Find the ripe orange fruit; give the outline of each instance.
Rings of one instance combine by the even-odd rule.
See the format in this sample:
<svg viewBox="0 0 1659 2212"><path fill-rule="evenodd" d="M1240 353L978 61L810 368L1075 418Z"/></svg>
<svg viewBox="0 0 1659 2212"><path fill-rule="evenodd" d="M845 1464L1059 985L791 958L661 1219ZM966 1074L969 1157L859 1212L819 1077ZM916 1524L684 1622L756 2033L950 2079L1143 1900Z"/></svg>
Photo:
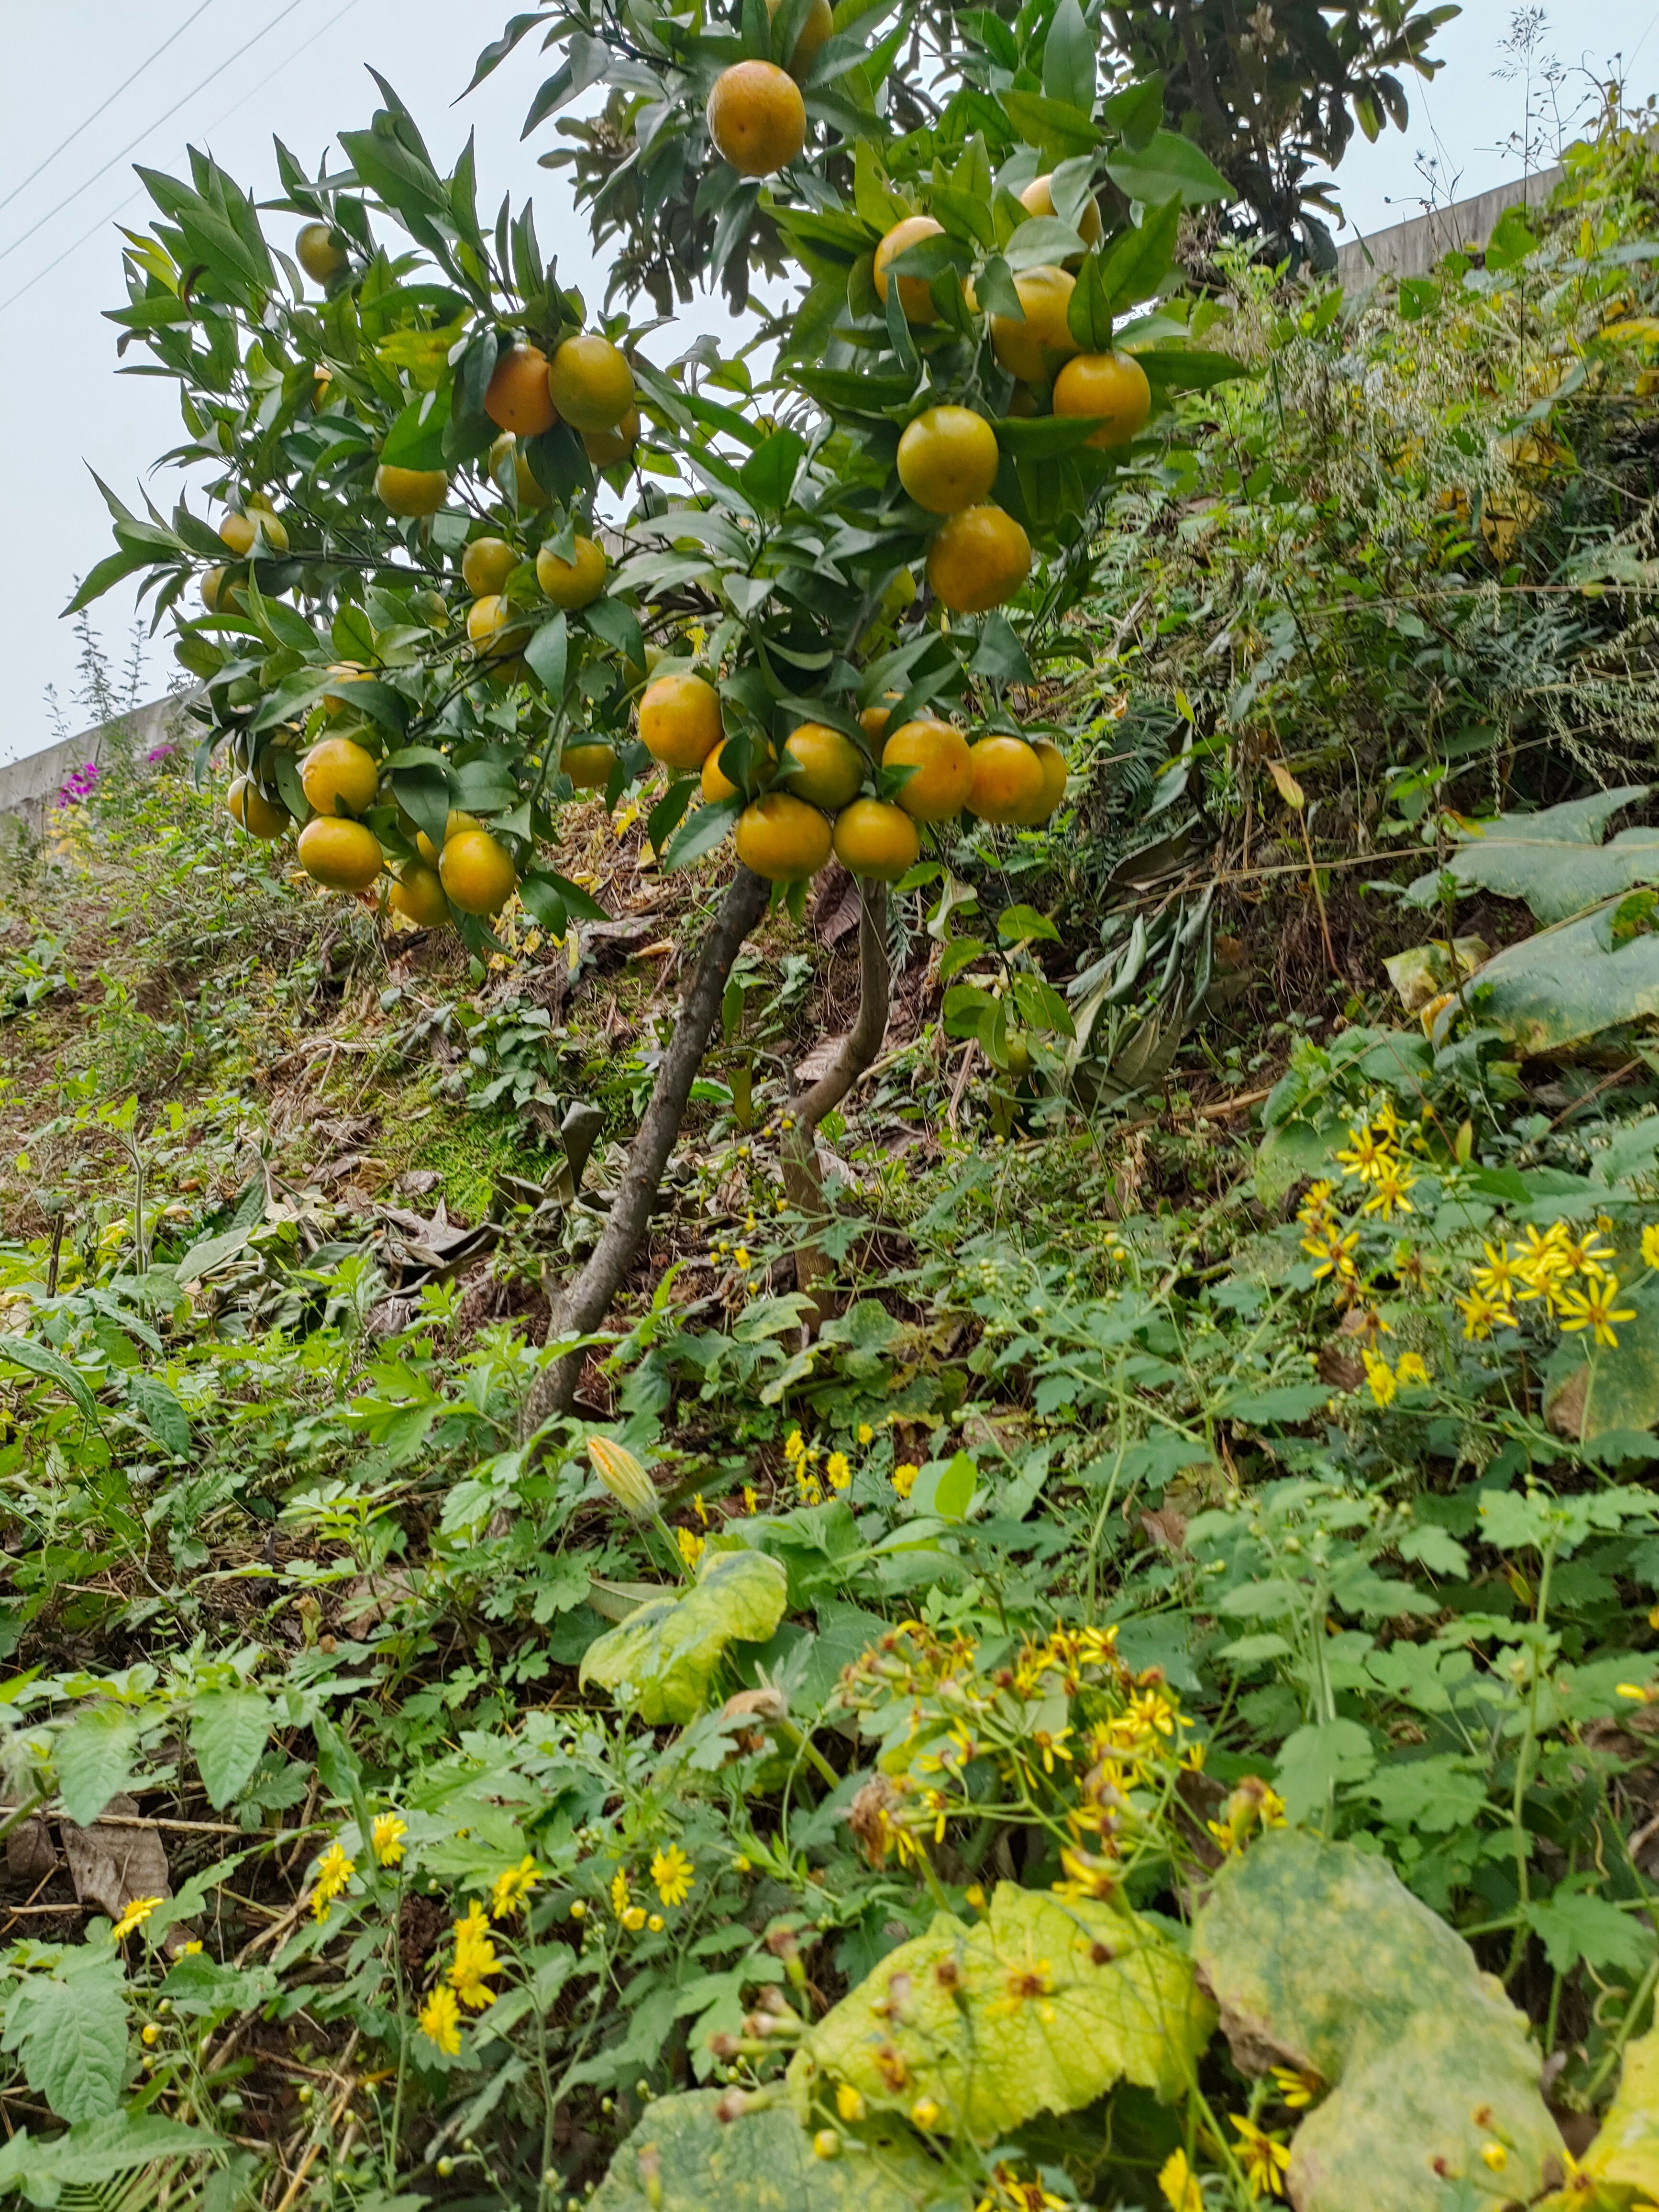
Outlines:
<svg viewBox="0 0 1659 2212"><path fill-rule="evenodd" d="M495 441L489 452L488 465L490 481L499 490L501 472L511 457L517 504L520 508L539 510L550 505L550 497L536 479L512 434L508 432Z"/></svg>
<svg viewBox="0 0 1659 2212"><path fill-rule="evenodd" d="M449 478L443 471L418 471L382 465L377 471L374 481L374 494L391 514L401 519L426 518L436 513L446 504L449 490Z"/></svg>
<svg viewBox="0 0 1659 2212"><path fill-rule="evenodd" d="M210 569L203 574L199 587L204 605L209 612L245 611L246 605L245 595L239 586L228 582L230 569L222 565Z"/></svg>
<svg viewBox="0 0 1659 2212"><path fill-rule="evenodd" d="M564 744L559 764L576 789L602 789L607 785L617 758L615 750L608 744L596 742Z"/></svg>
<svg viewBox="0 0 1659 2212"><path fill-rule="evenodd" d="M750 804L738 818L734 836L738 861L769 881L799 882L817 872L829 859L831 848L831 826L823 814L806 802L783 792L770 792Z"/></svg>
<svg viewBox="0 0 1659 2212"><path fill-rule="evenodd" d="M1028 741L1043 774L1041 792L1030 805L1009 818L1023 826L1033 826L1050 818L1065 794L1068 772L1066 759L1060 750L1048 739L1037 738Z"/></svg>
<svg viewBox="0 0 1659 2212"><path fill-rule="evenodd" d="M883 736L890 720L892 709L889 704L879 704L865 708L860 714L859 720L865 733L873 743ZM890 690L884 696L886 700L896 702L902 694Z"/></svg>
<svg viewBox="0 0 1659 2212"><path fill-rule="evenodd" d="M917 504L934 514L949 514L985 500L995 481L1000 458L995 433L988 421L968 408L949 405L927 409L906 427L897 447L896 467L903 489Z"/></svg>
<svg viewBox="0 0 1659 2212"><path fill-rule="evenodd" d="M366 889L379 876L383 864L380 844L371 830L361 823L320 815L305 825L297 840L297 854L303 869L315 880L331 888L354 891Z"/></svg>
<svg viewBox="0 0 1659 2212"><path fill-rule="evenodd" d="M600 335L590 333L568 337L556 349L550 372L552 398L560 416L579 433L595 434L615 429L635 405L635 385L631 369L622 350Z"/></svg>
<svg viewBox="0 0 1659 2212"><path fill-rule="evenodd" d="M794 161L803 150L806 134L806 116L800 91L787 73L768 61L745 60L726 68L718 78L709 97L706 112L708 126L717 152L744 176L767 176Z"/></svg>
<svg viewBox="0 0 1659 2212"><path fill-rule="evenodd" d="M649 685L642 696L639 711L639 736L653 758L678 771L698 769L723 735L723 720L719 695L704 679L691 673L661 677Z"/></svg>
<svg viewBox="0 0 1659 2212"><path fill-rule="evenodd" d="M1055 217L1057 213L1052 194L1052 176L1046 173L1032 180L1019 194L1021 203L1034 217ZM1085 201L1076 228L1086 248L1097 246L1103 234L1103 220L1097 202L1091 196Z"/></svg>
<svg viewBox="0 0 1659 2212"><path fill-rule="evenodd" d="M884 307L889 292L889 264L900 254L928 236L943 234L943 226L931 216L915 216L902 219L886 232L876 247L873 260L873 280L878 295ZM902 275L897 279L901 307L908 322L929 325L938 321L938 311L933 301L928 279Z"/></svg>
<svg viewBox="0 0 1659 2212"><path fill-rule="evenodd" d="M1065 363L1054 381L1053 406L1055 416L1103 416L1103 425L1085 441L1091 448L1112 448L1126 443L1144 428L1152 411L1152 392L1144 369L1132 356L1114 352L1079 355Z"/></svg>
<svg viewBox="0 0 1659 2212"><path fill-rule="evenodd" d="M1013 283L1024 313L1024 320L993 314L989 321L993 348L998 363L1028 385L1042 383L1052 371L1054 356L1070 356L1079 349L1066 320L1075 278L1060 268L1042 265L1016 274Z"/></svg>
<svg viewBox="0 0 1659 2212"><path fill-rule="evenodd" d="M516 887L516 871L511 854L487 831L476 826L447 834L440 860L441 885L452 905L470 915L484 917L498 913Z"/></svg>
<svg viewBox="0 0 1659 2212"><path fill-rule="evenodd" d="M967 801L973 783L972 766L968 742L953 726L927 718L908 722L885 743L882 755L883 768L914 767L916 770L896 795L896 804L915 820L933 823L957 816Z"/></svg>
<svg viewBox="0 0 1659 2212"><path fill-rule="evenodd" d="M289 542L286 527L271 510L251 506L246 513L228 512L219 526L218 535L237 560L245 560L252 554L256 540L256 526L263 530L265 544L274 554L287 554Z"/></svg>
<svg viewBox="0 0 1659 2212"><path fill-rule="evenodd" d="M250 780L240 775L232 781L227 793L227 805L233 817L246 833L264 842L281 837L290 820L285 809L267 800Z"/></svg>
<svg viewBox="0 0 1659 2212"><path fill-rule="evenodd" d="M532 633L534 623L518 617L518 612L502 595L492 594L476 600L467 613L468 638L479 655L496 659L517 651Z"/></svg>
<svg viewBox="0 0 1659 2212"><path fill-rule="evenodd" d="M462 557L462 574L464 581L475 598L481 599L501 592L509 575L519 562L519 554L510 544L498 537L488 536L470 542Z"/></svg>
<svg viewBox="0 0 1659 2212"><path fill-rule="evenodd" d="M519 437L532 437L551 430L559 417L550 390L548 358L538 346L519 343L499 356L484 397L484 411L499 428Z"/></svg>
<svg viewBox="0 0 1659 2212"><path fill-rule="evenodd" d="M948 518L933 539L927 556L927 578L938 599L954 612L981 613L1002 604L1018 589L1030 571L1031 549L1026 532L1016 520L994 505L982 504L963 509Z"/></svg>
<svg viewBox="0 0 1659 2212"><path fill-rule="evenodd" d="M602 550L592 540L579 534L574 540L573 561L562 560L544 546L538 554L536 564L537 579L542 592L555 605L568 611L577 611L591 604L605 589L607 563Z"/></svg>
<svg viewBox="0 0 1659 2212"><path fill-rule="evenodd" d="M349 737L325 738L308 752L301 767L301 784L307 801L320 817L331 817L342 811L360 815L374 803L379 786L379 767L372 755Z"/></svg>
<svg viewBox="0 0 1659 2212"><path fill-rule="evenodd" d="M372 680L369 672L354 664L336 664L330 666L326 673L342 686ZM321 702L327 715L332 720L349 710L349 700L342 691L328 691L324 693Z"/></svg>
<svg viewBox="0 0 1659 2212"><path fill-rule="evenodd" d="M631 407L613 428L582 434L582 443L590 463L599 469L611 466L627 459L637 443L641 432L641 421L636 407Z"/></svg>
<svg viewBox="0 0 1659 2212"><path fill-rule="evenodd" d="M897 805L862 797L854 800L839 814L833 829L833 848L836 856L853 876L895 882L917 860L920 850L919 836L911 817Z"/></svg>
<svg viewBox="0 0 1659 2212"><path fill-rule="evenodd" d="M834 32L834 21L830 0L813 0L786 65L790 75L800 77ZM769 20L775 20L783 0L767 0Z"/></svg>
<svg viewBox="0 0 1659 2212"><path fill-rule="evenodd" d="M1041 798L1044 782L1042 769L1033 749L1022 739L1009 735L991 735L978 740L970 749L972 783L968 805L981 819L998 824L1017 821L1022 811Z"/></svg>
<svg viewBox="0 0 1659 2212"><path fill-rule="evenodd" d="M295 255L303 270L317 283L325 285L348 267L348 255L336 242L331 228L326 222L316 222L305 225L297 234Z"/></svg>
<svg viewBox="0 0 1659 2212"><path fill-rule="evenodd" d="M858 747L844 734L826 725L809 723L798 727L786 742L778 780L781 786L801 799L834 813L856 795L866 773L866 763Z"/></svg>
<svg viewBox="0 0 1659 2212"><path fill-rule="evenodd" d="M442 927L453 918L439 873L428 865L408 861L388 892L388 905L421 928Z"/></svg>
<svg viewBox="0 0 1659 2212"><path fill-rule="evenodd" d="M702 793L705 801L712 803L738 796L753 797L772 767L772 756L769 747L752 761L749 775L742 784L732 781L720 764L728 741L724 741L711 752L702 764L701 781Z"/></svg>

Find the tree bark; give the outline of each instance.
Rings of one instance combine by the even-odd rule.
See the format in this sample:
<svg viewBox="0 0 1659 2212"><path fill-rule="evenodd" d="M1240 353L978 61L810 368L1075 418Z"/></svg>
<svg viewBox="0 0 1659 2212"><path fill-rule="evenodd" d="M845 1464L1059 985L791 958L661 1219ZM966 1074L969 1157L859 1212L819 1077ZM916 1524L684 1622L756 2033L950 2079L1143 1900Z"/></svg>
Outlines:
<svg viewBox="0 0 1659 2212"><path fill-rule="evenodd" d="M859 938L860 995L857 1016L832 1065L789 1109L794 1127L785 1133L780 1154L786 1196L805 1218L809 1228L795 1254L797 1288L813 1301L807 1325L811 1334L822 1325L823 1311L813 1288L827 1267L813 1233L827 1218L816 1145L817 1126L846 1097L857 1080L874 1063L884 1040L891 1004L891 972L888 939L889 891L884 883L862 884Z"/></svg>
<svg viewBox="0 0 1659 2212"><path fill-rule="evenodd" d="M602 1322L635 1260L680 1127L690 1091L720 1014L725 988L739 949L766 909L770 889L766 881L740 865L702 946L624 1173L598 1244L555 1302L545 1340L589 1334ZM520 1423L520 1436L526 1438L554 1413L569 1411L580 1378L584 1355L573 1351L540 1372L527 1395Z"/></svg>

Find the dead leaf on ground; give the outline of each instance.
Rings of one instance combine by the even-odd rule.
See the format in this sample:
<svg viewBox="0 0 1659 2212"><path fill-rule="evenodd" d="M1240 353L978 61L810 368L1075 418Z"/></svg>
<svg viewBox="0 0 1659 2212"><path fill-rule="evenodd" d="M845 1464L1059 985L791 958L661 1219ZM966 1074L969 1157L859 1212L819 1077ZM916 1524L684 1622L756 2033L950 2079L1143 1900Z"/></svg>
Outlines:
<svg viewBox="0 0 1659 2212"><path fill-rule="evenodd" d="M173 1895L168 1864L158 1831L152 1825L125 1826L140 1818L140 1808L131 1796L118 1793L99 1820L85 1828L64 1817L58 1824L77 1900L116 1919L137 1899ZM112 1824L110 1815L120 1816L121 1825Z"/></svg>

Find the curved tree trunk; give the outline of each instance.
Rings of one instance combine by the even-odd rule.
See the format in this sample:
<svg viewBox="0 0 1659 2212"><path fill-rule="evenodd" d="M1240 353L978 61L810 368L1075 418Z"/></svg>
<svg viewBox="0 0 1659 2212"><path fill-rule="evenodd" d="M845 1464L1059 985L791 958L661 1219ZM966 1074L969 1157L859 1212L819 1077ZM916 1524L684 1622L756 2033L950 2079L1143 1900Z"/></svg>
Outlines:
<svg viewBox="0 0 1659 2212"><path fill-rule="evenodd" d="M809 1224L795 1256L798 1289L814 1301L807 1328L815 1334L823 1317L813 1288L827 1267L813 1233L827 1218L816 1144L817 1127L842 1103L860 1076L874 1063L884 1040L891 1003L891 970L888 937L889 899L886 884L867 883L862 884L859 938L860 995L857 1016L832 1065L790 1108L794 1127L785 1133L780 1154L786 1194Z"/></svg>
<svg viewBox="0 0 1659 2212"><path fill-rule="evenodd" d="M739 949L766 909L770 888L766 881L740 865L698 955L696 967L631 1150L628 1164L597 1245L555 1302L546 1340L588 1334L600 1325L634 1262L676 1139L691 1088L719 1018L725 987ZM520 1420L520 1437L528 1437L554 1413L569 1411L581 1370L583 1354L573 1352L541 1371L528 1395Z"/></svg>

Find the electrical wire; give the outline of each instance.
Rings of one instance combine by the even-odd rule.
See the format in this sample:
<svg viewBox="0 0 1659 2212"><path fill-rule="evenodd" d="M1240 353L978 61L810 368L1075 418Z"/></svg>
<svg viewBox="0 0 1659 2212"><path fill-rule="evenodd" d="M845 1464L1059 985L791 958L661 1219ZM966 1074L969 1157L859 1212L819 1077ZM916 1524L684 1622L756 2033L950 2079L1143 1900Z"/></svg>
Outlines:
<svg viewBox="0 0 1659 2212"><path fill-rule="evenodd" d="M360 0L344 0L344 4L311 35L204 130L204 137L218 129L343 20L360 3ZM142 194L141 190L130 192L118 207L106 214L50 263L0 304L1 315L56 270L74 253L119 217Z"/></svg>
<svg viewBox="0 0 1659 2212"><path fill-rule="evenodd" d="M290 0L281 14L219 65L188 93L38 221L26 232L0 250L0 262L8 258L112 168L258 43L267 37L306 1Z"/></svg>
<svg viewBox="0 0 1659 2212"><path fill-rule="evenodd" d="M115 88L113 92L46 156L11 191L0 200L0 210L8 206L137 81L139 77L156 61L205 13L214 0L201 0L201 4Z"/></svg>

